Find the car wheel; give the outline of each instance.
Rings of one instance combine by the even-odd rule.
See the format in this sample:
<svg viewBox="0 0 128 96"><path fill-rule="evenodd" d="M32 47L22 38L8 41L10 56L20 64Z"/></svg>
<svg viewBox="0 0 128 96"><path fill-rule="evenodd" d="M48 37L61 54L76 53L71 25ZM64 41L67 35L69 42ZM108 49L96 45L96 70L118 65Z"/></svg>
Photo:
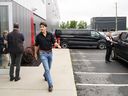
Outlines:
<svg viewBox="0 0 128 96"><path fill-rule="evenodd" d="M113 48L111 55L111 58L114 60L118 59L118 58Z"/></svg>
<svg viewBox="0 0 128 96"><path fill-rule="evenodd" d="M99 44L98 48L101 49L105 49L106 48L106 44L104 43L99 43Z"/></svg>
<svg viewBox="0 0 128 96"><path fill-rule="evenodd" d="M66 42L62 42L61 45L62 48L68 48L68 44Z"/></svg>

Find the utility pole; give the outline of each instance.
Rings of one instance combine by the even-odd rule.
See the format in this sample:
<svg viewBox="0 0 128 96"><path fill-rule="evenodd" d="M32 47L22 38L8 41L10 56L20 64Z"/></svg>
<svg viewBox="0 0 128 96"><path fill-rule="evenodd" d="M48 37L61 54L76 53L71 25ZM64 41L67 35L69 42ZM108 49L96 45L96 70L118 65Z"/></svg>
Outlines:
<svg viewBox="0 0 128 96"><path fill-rule="evenodd" d="M115 25L115 30L117 33L118 29L118 23L117 19L118 21L117 12L117 2L115 3L116 7L116 12Z"/></svg>

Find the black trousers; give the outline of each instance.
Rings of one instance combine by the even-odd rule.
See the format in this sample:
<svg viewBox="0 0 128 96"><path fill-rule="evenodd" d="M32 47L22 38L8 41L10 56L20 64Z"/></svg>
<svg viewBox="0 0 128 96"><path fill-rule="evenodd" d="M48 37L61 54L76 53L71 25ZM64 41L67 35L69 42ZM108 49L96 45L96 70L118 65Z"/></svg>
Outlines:
<svg viewBox="0 0 128 96"><path fill-rule="evenodd" d="M17 53L19 54L15 53L16 54L13 53L14 54L10 53L11 61L10 69L10 73L8 74L10 74L10 78L16 77L14 78L19 78L20 70L21 61L22 57L23 54L21 53ZM16 66L15 75L14 77L14 66Z"/></svg>
<svg viewBox="0 0 128 96"><path fill-rule="evenodd" d="M112 46L108 46L110 47L106 47L106 54L105 59L106 61L110 61L110 58L112 50Z"/></svg>

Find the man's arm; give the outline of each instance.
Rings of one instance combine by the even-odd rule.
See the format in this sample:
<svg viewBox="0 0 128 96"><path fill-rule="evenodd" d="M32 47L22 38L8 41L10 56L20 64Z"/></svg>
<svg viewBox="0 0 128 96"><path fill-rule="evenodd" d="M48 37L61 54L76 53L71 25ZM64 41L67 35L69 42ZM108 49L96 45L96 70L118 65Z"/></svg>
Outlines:
<svg viewBox="0 0 128 96"><path fill-rule="evenodd" d="M36 60L38 59L37 52L38 54L39 46L39 41L37 35L36 37L34 49L35 52L34 53Z"/></svg>
<svg viewBox="0 0 128 96"><path fill-rule="evenodd" d="M106 37L106 40L111 42L112 43L116 43L114 44L118 43L116 42L112 39L111 39L108 37Z"/></svg>
<svg viewBox="0 0 128 96"><path fill-rule="evenodd" d="M39 46L35 46L34 50L35 48L35 55L34 53L35 56L36 61L38 59L37 55L38 49L39 51Z"/></svg>
<svg viewBox="0 0 128 96"><path fill-rule="evenodd" d="M108 37L106 37L106 40L112 43L113 43L112 39L111 39Z"/></svg>

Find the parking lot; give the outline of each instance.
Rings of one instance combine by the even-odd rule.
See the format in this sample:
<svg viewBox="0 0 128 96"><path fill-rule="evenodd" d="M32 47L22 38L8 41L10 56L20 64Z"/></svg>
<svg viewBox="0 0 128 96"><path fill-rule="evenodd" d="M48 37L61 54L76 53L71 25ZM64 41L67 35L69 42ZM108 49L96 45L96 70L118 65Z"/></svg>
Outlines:
<svg viewBox="0 0 128 96"><path fill-rule="evenodd" d="M74 77L75 75L75 80L77 91L78 96L128 96L128 67L126 63L121 61L112 61L111 63L107 63L106 65L104 58L105 58L105 50L93 49L70 49L71 58L73 67Z"/></svg>

